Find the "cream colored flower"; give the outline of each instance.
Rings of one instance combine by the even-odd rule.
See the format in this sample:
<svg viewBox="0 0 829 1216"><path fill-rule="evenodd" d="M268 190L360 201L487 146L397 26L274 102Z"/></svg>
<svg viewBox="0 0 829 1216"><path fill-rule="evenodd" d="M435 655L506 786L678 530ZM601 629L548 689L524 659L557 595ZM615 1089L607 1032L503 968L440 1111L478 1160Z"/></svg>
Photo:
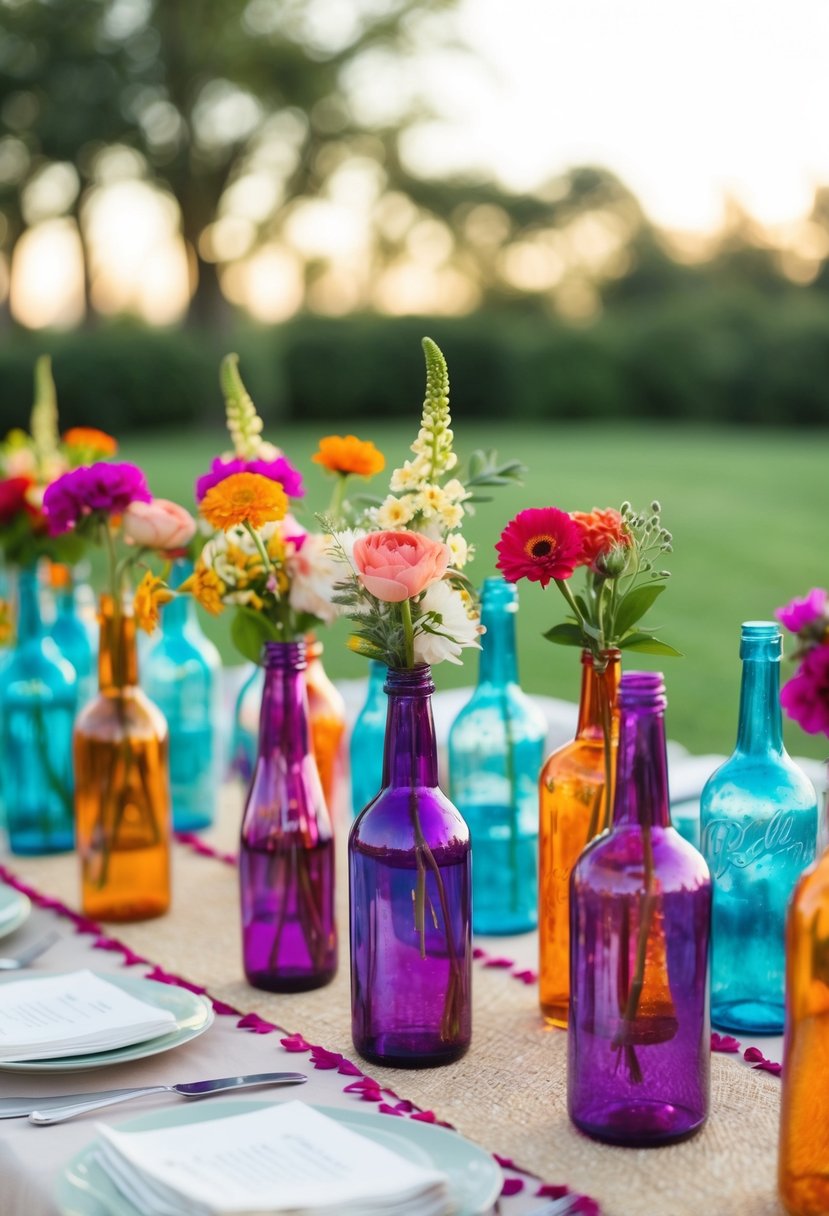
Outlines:
<svg viewBox="0 0 829 1216"><path fill-rule="evenodd" d="M469 547L465 538L461 533L456 532L449 535L446 540L452 555L451 564L455 569L459 570L463 569L469 558Z"/></svg>
<svg viewBox="0 0 829 1216"><path fill-rule="evenodd" d="M448 531L452 531L460 526L464 516L464 508L458 503L449 503L441 510L440 515L443 524Z"/></svg>
<svg viewBox="0 0 829 1216"><path fill-rule="evenodd" d="M419 488L428 473L428 463L423 457L419 457L413 461L406 460L402 468L394 469L390 481L390 488L392 492L399 493Z"/></svg>
<svg viewBox="0 0 829 1216"><path fill-rule="evenodd" d="M376 515L377 523L382 530L396 530L404 527L411 519L414 513L411 497L407 496L399 499L393 495L389 495L378 509Z"/></svg>
<svg viewBox="0 0 829 1216"><path fill-rule="evenodd" d="M286 567L290 580L289 603L296 612L308 613L326 624L333 622L341 614L341 608L332 602L336 584L345 580L348 575L348 567L338 558L330 536L318 533L308 533L300 549L287 558Z"/></svg>
<svg viewBox="0 0 829 1216"><path fill-rule="evenodd" d="M443 512L450 504L442 488L434 483L425 486L417 496L416 503L417 507L426 517Z"/></svg>
<svg viewBox="0 0 829 1216"><path fill-rule="evenodd" d="M467 491L461 481L456 478L449 480L443 487L444 494L452 502L459 502L463 500L467 497Z"/></svg>

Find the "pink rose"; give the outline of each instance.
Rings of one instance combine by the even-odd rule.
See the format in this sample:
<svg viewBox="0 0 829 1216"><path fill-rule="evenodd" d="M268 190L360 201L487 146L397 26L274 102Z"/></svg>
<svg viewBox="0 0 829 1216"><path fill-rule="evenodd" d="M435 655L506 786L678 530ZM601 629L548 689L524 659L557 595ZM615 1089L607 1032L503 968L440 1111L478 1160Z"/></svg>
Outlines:
<svg viewBox="0 0 829 1216"><path fill-rule="evenodd" d="M429 586L443 577L450 560L449 546L418 533L399 531L369 533L355 542L353 553L354 563L363 586L378 599L387 602L400 602L418 595Z"/></svg>
<svg viewBox="0 0 829 1216"><path fill-rule="evenodd" d="M156 498L149 502L134 501L128 506L122 517L123 534L127 541L140 546L166 551L180 549L187 545L195 533L196 522L186 509L175 503L161 498Z"/></svg>

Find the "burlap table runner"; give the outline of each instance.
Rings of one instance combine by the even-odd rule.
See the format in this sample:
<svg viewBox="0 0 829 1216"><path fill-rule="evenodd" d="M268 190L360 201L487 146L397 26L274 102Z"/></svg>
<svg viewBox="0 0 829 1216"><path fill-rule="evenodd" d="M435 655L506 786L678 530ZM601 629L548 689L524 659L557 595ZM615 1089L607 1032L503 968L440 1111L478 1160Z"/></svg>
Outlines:
<svg viewBox="0 0 829 1216"><path fill-rule="evenodd" d="M573 1130L566 1115L566 1035L543 1026L538 1015L536 990L499 969L475 965L473 1043L466 1057L450 1067L405 1072L366 1065L368 1075L456 1126L462 1134L547 1179L562 1182L597 1199L608 1216L778 1216L782 1211L775 1198L776 1151L780 1080L721 1055L712 1056L712 1114L704 1131L684 1144L658 1150L628 1150L599 1145ZM347 886L344 872L346 823L338 831L340 847L339 921L341 950L340 971L331 986L310 993L282 996L251 989L242 978L236 869L179 844L174 851L174 909L165 919L110 927L110 933L161 967L207 987L213 996L243 1010L251 1010L312 1042L356 1060L350 1034L347 940ZM16 874L39 889L77 908L78 876L74 857L7 859ZM204 839L218 849L236 849L242 793L231 785L223 791L220 822ZM495 954L499 947L493 938L483 943Z"/></svg>

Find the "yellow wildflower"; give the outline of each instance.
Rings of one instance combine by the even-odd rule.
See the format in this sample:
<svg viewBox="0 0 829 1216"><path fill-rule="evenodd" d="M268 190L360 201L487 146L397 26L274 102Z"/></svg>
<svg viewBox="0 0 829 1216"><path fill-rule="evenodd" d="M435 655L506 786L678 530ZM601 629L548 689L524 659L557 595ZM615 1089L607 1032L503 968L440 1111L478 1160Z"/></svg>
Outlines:
<svg viewBox="0 0 829 1216"><path fill-rule="evenodd" d="M161 579L148 570L144 575L135 593L133 607L136 624L150 635L159 623L159 608L173 599L174 595Z"/></svg>
<svg viewBox="0 0 829 1216"><path fill-rule="evenodd" d="M193 574L180 585L180 592L192 594L195 600L209 613L213 615L220 615L224 608L223 596L226 590L224 585L214 570L199 560L196 565Z"/></svg>
<svg viewBox="0 0 829 1216"><path fill-rule="evenodd" d="M248 524L254 528L260 528L266 524L284 518L288 508L288 499L281 484L259 474L242 472L231 475L215 485L207 492L200 505L201 514L217 530L227 531L239 525Z"/></svg>
<svg viewBox="0 0 829 1216"><path fill-rule="evenodd" d="M14 636L14 632L12 612L10 602L4 599L0 599L0 645L9 645L12 641Z"/></svg>

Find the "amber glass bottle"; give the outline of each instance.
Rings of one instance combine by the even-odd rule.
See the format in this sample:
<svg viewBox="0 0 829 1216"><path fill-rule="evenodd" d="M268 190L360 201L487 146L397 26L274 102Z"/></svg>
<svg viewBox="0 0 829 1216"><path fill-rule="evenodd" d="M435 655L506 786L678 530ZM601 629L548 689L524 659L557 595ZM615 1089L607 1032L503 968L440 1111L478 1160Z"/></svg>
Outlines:
<svg viewBox="0 0 829 1216"><path fill-rule="evenodd" d="M75 724L74 738L76 841L81 863L82 909L87 916L104 921L144 920L167 912L170 900L170 805L167 726L163 715L139 688L134 623L130 609L116 611L112 596L103 595L100 602L99 694L83 708Z"/></svg>
<svg viewBox="0 0 829 1216"><path fill-rule="evenodd" d="M610 823L618 730L616 702L620 668L620 653L616 650L606 652L606 666L599 672L589 651L582 654L582 682L576 738L551 754L541 770L539 789L539 993L541 1010L547 1023L561 1027L567 1026L569 991L569 887L571 871L587 842ZM612 742L611 789L607 790L604 739L605 722L610 725Z"/></svg>
<svg viewBox="0 0 829 1216"><path fill-rule="evenodd" d="M306 673L311 741L327 806L333 818L342 811L342 801L345 796L343 746L346 723L345 704L342 696L328 676L322 663L323 644L311 635L306 639L308 664Z"/></svg>
<svg viewBox="0 0 829 1216"><path fill-rule="evenodd" d="M797 881L788 912L786 940L786 982L785 1038L779 1154L779 1192L782 1205L791 1216L822 1216L829 1211L829 851Z"/></svg>

